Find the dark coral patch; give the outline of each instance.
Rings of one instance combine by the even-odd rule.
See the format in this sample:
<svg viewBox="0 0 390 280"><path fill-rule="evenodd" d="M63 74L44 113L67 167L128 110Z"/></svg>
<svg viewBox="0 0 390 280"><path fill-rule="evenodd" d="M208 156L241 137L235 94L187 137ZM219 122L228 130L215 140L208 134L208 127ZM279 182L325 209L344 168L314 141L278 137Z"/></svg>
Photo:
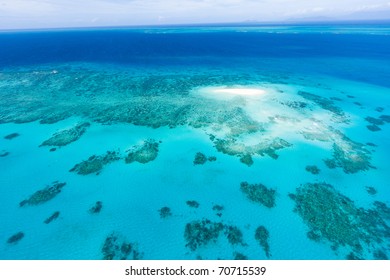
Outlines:
<svg viewBox="0 0 390 280"><path fill-rule="evenodd" d="M59 211L55 211L53 214L46 219L44 221L45 224L48 224L55 220L59 217L60 213Z"/></svg>
<svg viewBox="0 0 390 280"><path fill-rule="evenodd" d="M77 125L71 128L63 130L57 132L50 138L44 141L40 146L59 146L57 147L65 146L69 144L78 140L86 131L86 130L90 125L90 123L86 122Z"/></svg>
<svg viewBox="0 0 390 280"><path fill-rule="evenodd" d="M360 256L364 243L374 248L383 243L390 235L390 228L385 221L388 207L383 203L376 203L374 209L357 208L352 200L336 191L334 187L325 183L308 183L296 189L296 194L290 194L290 198L294 200L296 204L294 211L298 213L309 228L308 237L314 241L319 241L326 240L330 242L332 249L336 250L338 247L343 246L347 247Z"/></svg>
<svg viewBox="0 0 390 280"><path fill-rule="evenodd" d="M10 153L8 151L4 151L4 150L0 152L0 157L5 157L9 155Z"/></svg>
<svg viewBox="0 0 390 280"><path fill-rule="evenodd" d="M44 189L36 191L35 193L31 195L28 199L21 201L19 205L22 207L25 206L30 205L30 206L42 204L52 199L58 195L66 184L67 183L61 183L57 181L52 183L52 185L46 186Z"/></svg>
<svg viewBox="0 0 390 280"><path fill-rule="evenodd" d="M269 232L264 226L260 226L256 229L255 234L255 238L263 249L268 259L271 255L270 253L269 236Z"/></svg>
<svg viewBox="0 0 390 280"><path fill-rule="evenodd" d="M172 213L170 208L168 207L163 207L157 211L159 212L161 218L167 218L173 215L172 214Z"/></svg>
<svg viewBox="0 0 390 280"><path fill-rule="evenodd" d="M218 222L212 222L208 219L204 219L200 221L195 221L186 224L185 228L184 237L186 241L186 247L190 248L190 250L195 251L198 247L207 245L211 242L216 242L220 234L224 228L223 224Z"/></svg>
<svg viewBox="0 0 390 280"><path fill-rule="evenodd" d="M158 155L159 149L159 142L156 141L152 139L151 139L144 141L144 143L140 146L134 146L130 151L125 160L126 163L138 162L144 164L145 164L151 161L155 160Z"/></svg>
<svg viewBox="0 0 390 280"><path fill-rule="evenodd" d="M104 155L98 156L94 155L85 160L80 163L75 165L72 169L68 170L71 172L75 172L78 174L82 175L86 175L94 173L97 175L100 173L104 166L120 159L119 154L118 152L114 151L106 151L108 152Z"/></svg>
<svg viewBox="0 0 390 280"><path fill-rule="evenodd" d="M379 126L375 125L367 125L366 128L367 126L368 130L375 132L382 130L381 129Z"/></svg>
<svg viewBox="0 0 390 280"><path fill-rule="evenodd" d="M138 260L142 258L143 254L138 251L136 244L127 242L125 238L119 234L115 233L111 233L105 240L103 246L101 250L103 255L103 260L126 260L130 259L134 260Z"/></svg>
<svg viewBox="0 0 390 280"><path fill-rule="evenodd" d="M194 161L193 160L194 165L202 165L207 162L207 158L203 153L199 152L197 152L195 156Z"/></svg>
<svg viewBox="0 0 390 280"><path fill-rule="evenodd" d="M224 233L228 240L230 244L235 245L239 244L244 245L245 245L244 241L243 240L243 235L241 231L237 226L233 226L229 225L230 226L225 226L225 230Z"/></svg>
<svg viewBox="0 0 390 280"><path fill-rule="evenodd" d="M190 201L186 201L186 204L190 207L194 208L198 208L200 205L197 201L191 200Z"/></svg>
<svg viewBox="0 0 390 280"><path fill-rule="evenodd" d="M269 208L271 208L275 206L275 202L276 190L274 189L268 188L264 185L260 183L261 184L250 184L246 182L242 182L240 186L241 191L246 195L248 199L254 202L259 203Z"/></svg>
<svg viewBox="0 0 390 280"><path fill-rule="evenodd" d="M341 167L345 173L355 173L361 171L367 170L374 167L370 163L371 157L370 152L361 144L349 140L348 142L343 144L343 146L335 143L333 145L333 158L324 160L325 164L330 168Z"/></svg>
<svg viewBox="0 0 390 280"><path fill-rule="evenodd" d="M97 201L94 206L93 206L89 209L89 213L93 214L97 214L101 212L103 205L102 201Z"/></svg>
<svg viewBox="0 0 390 280"><path fill-rule="evenodd" d="M25 236L23 232L19 232L15 234L10 237L7 241L7 243L11 244L15 244L19 242L20 240L24 238L24 236Z"/></svg>
<svg viewBox="0 0 390 280"><path fill-rule="evenodd" d="M315 175L319 174L320 173L320 169L315 165L309 165L305 167L305 170Z"/></svg>
<svg viewBox="0 0 390 280"><path fill-rule="evenodd" d="M3 139L11 140L21 135L18 133L12 133L3 137L5 138Z"/></svg>

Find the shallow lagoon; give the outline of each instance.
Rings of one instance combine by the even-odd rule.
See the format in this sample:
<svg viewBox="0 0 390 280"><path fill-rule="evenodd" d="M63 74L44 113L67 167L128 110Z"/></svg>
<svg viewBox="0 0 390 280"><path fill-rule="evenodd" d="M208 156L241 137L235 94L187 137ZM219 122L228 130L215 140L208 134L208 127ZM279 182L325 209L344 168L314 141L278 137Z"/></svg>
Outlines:
<svg viewBox="0 0 390 280"><path fill-rule="evenodd" d="M334 48L333 54L319 48L309 35L318 35L318 30L313 30L304 41L291 41L291 35L269 34L249 31L238 44L233 33L218 31L215 39L233 43L211 49L206 41L196 42L209 33L191 30L167 37L151 37L149 32L119 33L125 42L121 47L111 45L113 53L103 44L93 60L78 50L61 57L70 45L62 45L47 33L20 35L19 39L40 42L39 36L49 38L48 54L36 53L34 57L20 55L14 65L3 56L0 77L0 165L0 215L4 225L0 233L0 259L107 259L130 258L157 259L233 259L241 254L250 259L341 259L351 258L382 259L389 256L390 237L389 210L389 110L390 89L387 81L389 54L385 50L387 35L354 34L353 40L369 45L376 41L383 43L375 53L350 43L351 35L327 35L347 44ZM242 191L242 182L275 190L274 207L267 207L252 196L268 194L262 189L250 188L251 194ZM184 35L191 42L195 55L189 50L179 48ZM288 47L288 42L303 47L281 53L281 46ZM197 153L216 158L195 163ZM311 199L317 197L331 194L329 204ZM280 57L263 51L271 49L272 45L279 48ZM178 50L166 50L164 45L174 44L178 39ZM80 163L87 172L69 172ZM255 234L260 226L268 231L268 236ZM95 35L85 31L84 36L94 43ZM59 189L52 188L56 181L67 183ZM147 45L148 53L141 46L142 41L161 45ZM42 203L19 205L24 201L36 201L40 198ZM306 213L328 213L315 219ZM252 44L263 39L266 49ZM169 208L169 215L160 215L163 207ZM198 207L191 207L186 201L198 202ZM89 43L74 41L73 47ZM138 43L139 59L133 54ZM343 52L347 45L352 51L347 55ZM58 60L53 52L53 43L57 48ZM100 36L114 36L105 30ZM302 50L312 48L311 56ZM348 242L353 233L356 243ZM353 232L341 232L347 228L354 228ZM44 222L59 211L49 223ZM99 211L90 211L99 204ZM66 40L73 37L68 31ZM19 44L11 40L8 44Z"/></svg>

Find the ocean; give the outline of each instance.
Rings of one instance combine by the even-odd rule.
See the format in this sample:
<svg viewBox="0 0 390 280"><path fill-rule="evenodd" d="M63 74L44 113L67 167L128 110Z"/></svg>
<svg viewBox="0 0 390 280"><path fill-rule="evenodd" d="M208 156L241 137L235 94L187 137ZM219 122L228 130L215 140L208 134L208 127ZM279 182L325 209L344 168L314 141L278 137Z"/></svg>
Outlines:
<svg viewBox="0 0 390 280"><path fill-rule="evenodd" d="M303 260L386 259L390 256L390 25L356 25L206 26L189 26L1 31L0 40L0 259L48 260L142 259L149 260L242 259Z"/></svg>

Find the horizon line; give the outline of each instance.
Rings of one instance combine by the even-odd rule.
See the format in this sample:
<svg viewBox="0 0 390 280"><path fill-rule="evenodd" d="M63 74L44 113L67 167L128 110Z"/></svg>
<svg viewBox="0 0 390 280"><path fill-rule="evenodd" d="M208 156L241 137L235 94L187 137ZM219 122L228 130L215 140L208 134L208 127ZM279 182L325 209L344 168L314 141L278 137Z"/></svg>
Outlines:
<svg viewBox="0 0 390 280"><path fill-rule="evenodd" d="M339 20L333 20L335 19L313 21L311 20L304 20L299 20L268 21L255 21L225 22L190 23L157 24L122 25L82 26L47 27L27 28L10 28L2 29L0 26L0 32L40 31L76 30L87 29L137 29L150 28L195 27L251 27L274 26L311 26L330 25L373 24L390 24L390 19L365 19L359 20L355 19Z"/></svg>

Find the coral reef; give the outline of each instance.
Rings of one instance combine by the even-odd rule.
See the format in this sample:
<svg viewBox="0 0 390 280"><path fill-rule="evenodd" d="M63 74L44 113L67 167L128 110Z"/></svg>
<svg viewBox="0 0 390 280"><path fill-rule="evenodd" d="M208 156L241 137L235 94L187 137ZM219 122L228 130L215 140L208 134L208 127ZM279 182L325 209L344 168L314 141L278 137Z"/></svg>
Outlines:
<svg viewBox="0 0 390 280"><path fill-rule="evenodd" d="M224 209L224 207L220 205L215 205L212 207L212 211L213 210L217 212L216 215L220 217L222 216L221 210L222 212Z"/></svg>
<svg viewBox="0 0 390 280"><path fill-rule="evenodd" d="M212 208L212 210L217 211L219 212L224 210L224 206L218 205L214 205Z"/></svg>
<svg viewBox="0 0 390 280"><path fill-rule="evenodd" d="M379 126L375 125L368 125L366 126L370 131L377 132L375 131L380 131L381 129Z"/></svg>
<svg viewBox="0 0 390 280"><path fill-rule="evenodd" d="M151 139L144 141L143 145L139 146L136 146L131 149L125 160L126 163L131 163L135 161L139 162L140 163L145 164L156 159L157 156L159 151L159 142L156 141L152 139Z"/></svg>
<svg viewBox="0 0 390 280"><path fill-rule="evenodd" d="M197 152L195 156L194 162L193 160L194 165L202 165L207 162L207 158L203 153L199 152Z"/></svg>
<svg viewBox="0 0 390 280"><path fill-rule="evenodd" d="M138 251L136 244L127 242L125 238L119 234L114 232L108 236L105 240L102 248L103 260L126 260L128 259L137 260L141 259L143 254Z"/></svg>
<svg viewBox="0 0 390 280"><path fill-rule="evenodd" d="M255 238L263 249L268 259L272 255L270 254L269 237L269 231L263 226L258 226L255 232Z"/></svg>
<svg viewBox="0 0 390 280"><path fill-rule="evenodd" d="M330 242L332 249L336 250L340 246L344 246L350 248L359 257L363 249L362 245L366 244L375 249L384 242L388 242L390 234L390 228L385 221L386 211L387 206L383 203L375 204L376 208L367 210L363 208L357 208L352 200L336 191L334 187L326 183L308 183L297 188L296 193L288 195L296 202L294 211L300 215L309 228L308 237L314 241L319 241L326 240Z"/></svg>
<svg viewBox="0 0 390 280"><path fill-rule="evenodd" d="M379 126L383 125L390 122L390 116L388 115L382 115L378 118L371 117L369 116L364 119L371 124L366 126L368 127L367 128L372 131L374 132L376 131L380 131L381 129Z"/></svg>
<svg viewBox="0 0 390 280"><path fill-rule="evenodd" d="M373 205L375 208L377 214L385 220L390 220L390 209L384 202L376 201L373 204Z"/></svg>
<svg viewBox="0 0 390 280"><path fill-rule="evenodd" d="M44 223L47 224L48 224L55 220L59 217L60 213L59 211L55 211L51 216L44 220Z"/></svg>
<svg viewBox="0 0 390 280"><path fill-rule="evenodd" d="M162 218L166 218L172 216L172 213L170 208L168 207L162 207L162 208L158 210L160 214L161 219Z"/></svg>
<svg viewBox="0 0 390 280"><path fill-rule="evenodd" d="M233 256L234 258L234 260L248 260L248 257L243 254L238 252L234 252Z"/></svg>
<svg viewBox="0 0 390 280"><path fill-rule="evenodd" d="M194 208L198 208L200 205L197 201L191 200L190 201L186 201L186 204L190 207Z"/></svg>
<svg viewBox="0 0 390 280"><path fill-rule="evenodd" d="M40 146L59 146L57 147L65 146L69 144L78 140L86 131L86 130L90 125L90 123L86 122L84 122L68 129L62 130L57 132L50 138L44 141Z"/></svg>
<svg viewBox="0 0 390 280"><path fill-rule="evenodd" d="M18 133L11 133L11 134L4 136L4 140L5 139L11 140L21 135Z"/></svg>
<svg viewBox="0 0 390 280"><path fill-rule="evenodd" d="M351 141L347 142L342 142L339 144L333 143L333 158L324 160L325 164L330 168L341 167L345 173L355 173L361 171L367 170L374 167L370 163L371 158L370 153L367 149L364 148L364 145Z"/></svg>
<svg viewBox="0 0 390 280"><path fill-rule="evenodd" d="M244 245L246 244L243 241L243 235L241 231L238 227L234 226L225 226L225 228L224 233L228 240L230 244L235 245L239 244Z"/></svg>
<svg viewBox="0 0 390 280"><path fill-rule="evenodd" d="M383 125L385 123L384 120L375 118L373 117L368 116L368 117L365 118L365 120L371 124L376 125Z"/></svg>
<svg viewBox="0 0 390 280"><path fill-rule="evenodd" d="M361 260L363 259L359 257L361 256L357 256L354 252L350 252L346 257L346 260Z"/></svg>
<svg viewBox="0 0 390 280"><path fill-rule="evenodd" d="M375 111L379 112L383 112L384 108L382 107L377 107L376 106Z"/></svg>
<svg viewBox="0 0 390 280"><path fill-rule="evenodd" d="M338 121L343 122L347 122L347 118L341 108L337 107L332 100L310 93L302 91L299 91L298 94L299 95L306 99L311 101L315 103L320 107L325 110L332 112Z"/></svg>
<svg viewBox="0 0 390 280"><path fill-rule="evenodd" d="M186 247L189 247L191 251L195 251L199 247L205 246L212 242L215 243L218 239L222 232L224 234L230 244L234 246L237 245L246 246L243 240L243 235L241 231L237 226L231 225L225 225L220 222L213 222L207 219L203 219L201 220L197 220L186 224L185 228L184 237L186 241Z"/></svg>
<svg viewBox="0 0 390 280"><path fill-rule="evenodd" d="M7 151L2 150L0 153L0 157L4 157L9 155L10 153Z"/></svg>
<svg viewBox="0 0 390 280"><path fill-rule="evenodd" d="M240 163L241 162L250 167L254 163L251 155L247 154L243 155L240 159Z"/></svg>
<svg viewBox="0 0 390 280"><path fill-rule="evenodd" d="M15 244L17 243L25 236L23 232L19 232L15 234L10 237L7 241L7 243L11 244Z"/></svg>
<svg viewBox="0 0 390 280"><path fill-rule="evenodd" d="M43 189L37 191L33 194L27 199L20 202L20 207L22 207L28 205L37 205L42 204L52 199L58 195L66 184L67 183L61 183L57 181L56 181L51 184L51 185L47 186Z"/></svg>
<svg viewBox="0 0 390 280"><path fill-rule="evenodd" d="M380 119L387 123L390 123L390 115L382 115L378 118Z"/></svg>
<svg viewBox="0 0 390 280"><path fill-rule="evenodd" d="M93 206L89 209L89 213L93 214L97 214L101 212L103 205L102 201L97 201L94 206Z"/></svg>
<svg viewBox="0 0 390 280"><path fill-rule="evenodd" d="M208 159L208 161L212 162L217 160L218 159L214 156L209 156Z"/></svg>
<svg viewBox="0 0 390 280"><path fill-rule="evenodd" d="M211 156L207 157L203 153L199 152L197 152L195 156L194 161L193 160L194 165L202 165L209 161L211 162L216 161L217 158L215 156Z"/></svg>
<svg viewBox="0 0 390 280"><path fill-rule="evenodd" d="M74 65L70 67L57 64L59 75L55 75L45 69L36 69L29 71L22 69L2 73L2 90L0 123L14 122L18 123L29 122L38 120L42 123L53 123L71 116L77 116L101 123L107 124L118 123L128 123L156 128L164 126L175 127L182 125L188 125L196 128L203 127L211 127L217 131L226 128L229 135L236 135L258 131L262 126L250 118L243 108L237 107L237 100L225 101L201 98L192 92L196 88L213 85L253 84L253 80L247 79L249 74L241 75L234 74L208 73L184 73L155 71L148 73L132 68L134 75L129 75L128 71L102 71L94 67ZM24 81L22 86L20 81Z"/></svg>
<svg viewBox="0 0 390 280"><path fill-rule="evenodd" d="M320 169L315 165L309 165L305 167L305 170L315 175L319 174L320 173Z"/></svg>
<svg viewBox="0 0 390 280"><path fill-rule="evenodd" d="M215 146L218 151L229 155L238 156L241 158L248 155L260 155L262 156L267 155L274 159L278 158L276 151L293 145L280 138L269 139L265 139L261 142L257 144L249 146L239 142L233 138L228 139L215 139L214 142ZM246 161L251 161L244 159L243 163L247 164Z"/></svg>
<svg viewBox="0 0 390 280"><path fill-rule="evenodd" d="M248 199L254 202L259 203L269 208L271 208L275 206L275 200L276 190L274 189L268 188L262 184L250 184L246 182L242 182L240 185L240 190L246 195Z"/></svg>
<svg viewBox="0 0 390 280"><path fill-rule="evenodd" d="M200 221L195 221L186 224L185 228L184 237L186 241L186 247L190 247L190 250L195 251L198 247L207 245L211 242L216 242L221 232L224 228L224 225L222 223L212 222L208 219L204 219Z"/></svg>
<svg viewBox="0 0 390 280"><path fill-rule="evenodd" d="M120 159L119 154L119 152L113 151L106 151L108 152L104 155L97 156L95 155L92 156L78 164L76 164L73 168L68 171L71 172L75 172L78 174L83 175L87 175L93 173L97 174L96 175L100 174L100 173L104 166Z"/></svg>
<svg viewBox="0 0 390 280"><path fill-rule="evenodd" d="M388 257L383 250L377 249L379 250L375 250L373 254L374 259L377 260L388 260Z"/></svg>
<svg viewBox="0 0 390 280"><path fill-rule="evenodd" d="M281 102L281 104L289 107L293 109L302 109L306 108L308 104L306 102L298 101L284 101L286 102Z"/></svg>
<svg viewBox="0 0 390 280"><path fill-rule="evenodd" d="M368 194L373 195L377 194L377 191L374 187L370 186L366 186L366 190Z"/></svg>

